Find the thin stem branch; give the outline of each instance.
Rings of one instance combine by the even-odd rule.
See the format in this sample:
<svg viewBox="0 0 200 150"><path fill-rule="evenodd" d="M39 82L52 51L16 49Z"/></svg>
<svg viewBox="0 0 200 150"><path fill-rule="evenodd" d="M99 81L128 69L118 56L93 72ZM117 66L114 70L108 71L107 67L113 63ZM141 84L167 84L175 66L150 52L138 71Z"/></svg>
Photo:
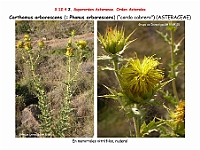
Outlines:
<svg viewBox="0 0 200 150"><path fill-rule="evenodd" d="M140 127L141 123L140 125L141 119L140 121L141 117L139 115L138 117L138 113L137 115L133 110L134 115L133 120L134 122L135 134L136 137L140 137ZM138 111L138 112L141 110L138 110L138 105L136 104L134 104L134 109L135 107Z"/></svg>
<svg viewBox="0 0 200 150"><path fill-rule="evenodd" d="M68 71L67 75L68 73L67 86L67 99L70 100L71 96L71 84L70 86L71 82L71 60L69 55L68 58Z"/></svg>
<svg viewBox="0 0 200 150"><path fill-rule="evenodd" d="M118 82L120 88L121 90L121 87L118 77L117 73L119 69L119 62L118 57L120 56L116 55L114 56L113 57L113 61L114 69L114 73Z"/></svg>
<svg viewBox="0 0 200 150"><path fill-rule="evenodd" d="M140 132L139 121L137 117L133 117L134 125L136 137L140 137Z"/></svg>
<svg viewBox="0 0 200 150"><path fill-rule="evenodd" d="M170 30L171 40L171 68L172 78L175 78L175 69L174 62L175 64L175 60L174 56L175 58L174 53L174 30ZM176 83L174 79L172 82L172 84L173 92L177 102L179 101L178 92L177 94Z"/></svg>

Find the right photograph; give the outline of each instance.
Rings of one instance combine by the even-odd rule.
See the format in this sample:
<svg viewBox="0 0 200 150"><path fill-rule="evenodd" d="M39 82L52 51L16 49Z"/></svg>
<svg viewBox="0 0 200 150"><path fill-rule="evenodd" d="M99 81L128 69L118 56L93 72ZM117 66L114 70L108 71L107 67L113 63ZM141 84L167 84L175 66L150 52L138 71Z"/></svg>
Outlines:
<svg viewBox="0 0 200 150"><path fill-rule="evenodd" d="M98 55L97 84L98 89L97 126L97 137L120 137L129 138L172 137L180 137L185 138L185 21L98 21L97 24Z"/></svg>

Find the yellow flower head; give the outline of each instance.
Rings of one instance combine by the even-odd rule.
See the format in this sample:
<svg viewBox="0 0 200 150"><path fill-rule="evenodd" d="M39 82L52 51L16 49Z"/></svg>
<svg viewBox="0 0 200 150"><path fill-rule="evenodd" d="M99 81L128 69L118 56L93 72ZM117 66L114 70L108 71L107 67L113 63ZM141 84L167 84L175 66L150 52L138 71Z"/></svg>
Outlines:
<svg viewBox="0 0 200 150"><path fill-rule="evenodd" d="M134 41L136 40L130 41L128 41L130 37L135 31L135 29L131 34L130 33L128 37L125 37L124 33L125 31L123 27L119 31L117 28L117 26L113 29L109 27L108 26L106 32L103 37L99 32L98 39L99 40L101 44L103 49L110 54L115 54L119 53L121 54L126 49L128 45Z"/></svg>
<svg viewBox="0 0 200 150"><path fill-rule="evenodd" d="M181 103L180 101L175 110L174 118L175 117L177 125L179 122L185 122L185 101L182 101Z"/></svg>
<svg viewBox="0 0 200 150"><path fill-rule="evenodd" d="M24 43L22 42L24 41L18 41L16 46L18 47L16 48L23 48Z"/></svg>
<svg viewBox="0 0 200 150"><path fill-rule="evenodd" d="M72 30L71 33L72 36L76 35L75 34L75 30Z"/></svg>
<svg viewBox="0 0 200 150"><path fill-rule="evenodd" d="M24 46L25 50L31 50L32 48L32 47L30 42L26 42Z"/></svg>
<svg viewBox="0 0 200 150"><path fill-rule="evenodd" d="M88 43L84 40L81 40L77 42L77 46L81 49L85 49L87 44Z"/></svg>
<svg viewBox="0 0 200 150"><path fill-rule="evenodd" d="M185 101L180 101L182 102L179 102L174 111L172 110L170 111L170 115L172 119L173 123L172 121L173 124L172 125L174 133L182 137L186 136L185 135Z"/></svg>
<svg viewBox="0 0 200 150"><path fill-rule="evenodd" d="M66 56L72 56L72 48L67 48Z"/></svg>
<svg viewBox="0 0 200 150"><path fill-rule="evenodd" d="M25 42L29 42L31 40L29 35L27 34L24 35L24 40Z"/></svg>
<svg viewBox="0 0 200 150"><path fill-rule="evenodd" d="M138 58L134 59L129 59L129 60L126 65L121 68L118 73L119 80L123 90L126 96L131 100L137 103L144 102L148 101L149 100L153 97L159 86L164 77L162 70L157 69L157 67L160 63L155 59L151 56L152 57L144 57L143 61L141 62Z"/></svg>
<svg viewBox="0 0 200 150"><path fill-rule="evenodd" d="M38 43L39 48L43 48L44 47L44 43L43 40L40 40Z"/></svg>

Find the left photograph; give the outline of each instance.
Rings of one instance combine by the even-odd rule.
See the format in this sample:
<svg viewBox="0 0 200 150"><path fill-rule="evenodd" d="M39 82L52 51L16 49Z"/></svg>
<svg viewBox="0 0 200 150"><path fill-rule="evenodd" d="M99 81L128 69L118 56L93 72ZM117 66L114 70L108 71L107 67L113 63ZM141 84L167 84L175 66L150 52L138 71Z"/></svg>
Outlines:
<svg viewBox="0 0 200 150"><path fill-rule="evenodd" d="M79 137L93 137L94 133L94 51L94 22L92 21L39 21L27 21L15 20L15 41L16 45L15 50L15 138L36 138Z"/></svg>

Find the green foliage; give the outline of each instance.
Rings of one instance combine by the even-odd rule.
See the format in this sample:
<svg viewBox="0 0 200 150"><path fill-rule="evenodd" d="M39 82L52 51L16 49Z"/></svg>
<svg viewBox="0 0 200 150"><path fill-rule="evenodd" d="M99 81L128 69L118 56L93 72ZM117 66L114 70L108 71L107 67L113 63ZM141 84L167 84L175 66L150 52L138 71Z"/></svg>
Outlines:
<svg viewBox="0 0 200 150"><path fill-rule="evenodd" d="M33 53L31 45L28 50L27 48L26 50L26 42L30 42L30 39L28 35L25 35L24 37L24 41L25 45L18 47L21 53L25 63L27 64L31 73L30 79L33 90L32 92L35 94L39 101L38 102L38 107L42 113L39 115L38 116L40 120L40 130L41 134L45 136L49 136L52 135L51 127L53 122L53 120L51 116L51 110L50 112L49 107L50 103L47 101L47 97L45 94L43 86L41 83L41 79L39 75L37 75L35 71L36 69L35 67L40 56L40 54L42 47L40 47L38 51L34 53ZM19 86L16 87L19 88Z"/></svg>
<svg viewBox="0 0 200 150"><path fill-rule="evenodd" d="M144 122L141 126L140 132L141 136L142 137L146 137L151 134L152 131L154 131L158 132L159 127L164 123L161 121L155 121L155 117L149 124L147 124Z"/></svg>
<svg viewBox="0 0 200 150"><path fill-rule="evenodd" d="M167 91L165 92L164 90L160 90L160 91L164 98L169 104L170 102L170 105L175 106L177 103L175 97L174 99L174 95L173 97L172 94Z"/></svg>
<svg viewBox="0 0 200 150"><path fill-rule="evenodd" d="M174 43L172 44L172 37L171 39L167 33L165 34L161 32L157 31L158 35L159 33L169 45L173 45L172 48L173 46L173 52L172 50L173 55L177 55L178 50L179 52L179 48L181 44L181 43L184 39L184 37L183 37L176 43ZM174 68L169 71L169 75L170 79L176 78L179 72L178 69L179 66L182 65L182 62L177 62L173 60L173 61L170 65L169 63L170 68ZM173 32L177 31L172 27L168 28L169 31ZM173 73L172 71L173 69Z"/></svg>
<svg viewBox="0 0 200 150"><path fill-rule="evenodd" d="M16 34L22 34L27 33L31 33L31 31L30 26L28 21L22 21L24 22L17 21L16 23L15 30Z"/></svg>
<svg viewBox="0 0 200 150"><path fill-rule="evenodd" d="M161 38L162 36L164 40L170 45L171 45L171 41L169 36L168 33L165 34L159 31L156 31L157 33L161 35Z"/></svg>

